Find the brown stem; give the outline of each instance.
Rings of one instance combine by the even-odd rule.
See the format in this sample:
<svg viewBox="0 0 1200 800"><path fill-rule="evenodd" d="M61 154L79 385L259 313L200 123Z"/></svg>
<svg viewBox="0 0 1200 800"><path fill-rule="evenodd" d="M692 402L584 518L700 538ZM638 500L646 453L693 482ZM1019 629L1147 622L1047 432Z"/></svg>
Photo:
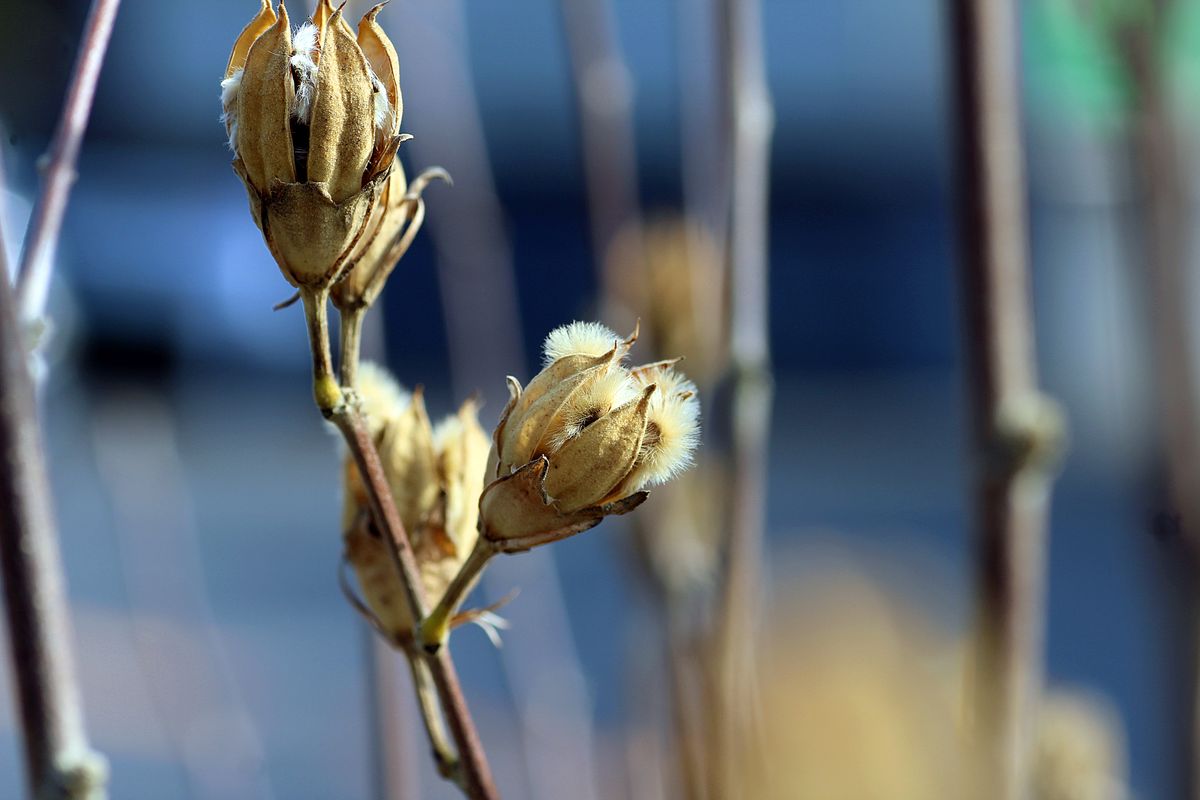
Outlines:
<svg viewBox="0 0 1200 800"><path fill-rule="evenodd" d="M768 437L772 393L769 361L767 300L769 165L773 112L765 75L759 0L721 0L718 4L725 140L730 152L727 253L730 311L729 344L732 405L728 422L732 454L728 538L718 622L718 753L710 760L717 771L712 784L717 795L737 793L736 750L747 745L755 707L752 677L755 629L757 624L766 498Z"/></svg>
<svg viewBox="0 0 1200 800"><path fill-rule="evenodd" d="M313 387L314 399L321 413L328 418L340 407L344 405L341 391L334 376L328 329L328 289L301 288L300 295L304 306L313 363Z"/></svg>
<svg viewBox="0 0 1200 800"><path fill-rule="evenodd" d="M355 388L361 347L363 323L368 308L364 307L356 307L340 311L339 335L340 339L340 355L339 366L341 387L346 388Z"/></svg>
<svg viewBox="0 0 1200 800"><path fill-rule="evenodd" d="M90 114L98 80L120 0L94 0L86 24L60 119L50 148L43 189L36 202L24 243L16 285L20 318L26 322L37 319L42 314L56 250L71 188L76 178L75 167Z"/></svg>
<svg viewBox="0 0 1200 800"><path fill-rule="evenodd" d="M424 598L415 557L407 534L396 510L375 445L356 410L349 403L342 403L331 411L330 419L342 433L367 488L372 513L401 579L413 619L424 620L428 608ZM423 657L435 684L449 728L458 750L464 791L473 800L492 800L499 797L473 721L466 706L448 647L443 647L435 654L426 653Z"/></svg>
<svg viewBox="0 0 1200 800"><path fill-rule="evenodd" d="M950 3L952 71L956 77L955 96L961 248L961 287L964 312L967 365L978 467L975 490L977 542L977 634L973 702L985 782L1001 800L1024 798L1028 790L1034 716L1043 678L1042 651L1045 546L1050 473L1046 464L1061 442L1061 423L1053 406L1038 392L1029 283L1024 176L1019 113L1016 3L998 0L956 0Z"/></svg>
<svg viewBox="0 0 1200 800"><path fill-rule="evenodd" d="M11 289L6 278L0 280L0 566L16 698L20 713L30 796L91 800L103 797L107 771L103 758L92 750L87 738L70 644L71 635L61 558L55 528L31 380Z"/></svg>
<svg viewBox="0 0 1200 800"><path fill-rule="evenodd" d="M1181 157L1177 125L1171 112L1169 79L1163 70L1163 45L1166 21L1177 4L1171 0L1158 0L1116 32L1116 43L1134 87L1134 106L1130 114L1130 141L1132 173L1138 198L1138 264L1142 267L1156 394L1159 447L1165 462L1166 493L1173 510L1180 515L1185 564L1191 574L1184 580L1200 586L1200 423L1191 319L1189 245L1189 170ZM1171 739L1181 743L1187 755L1181 761L1189 797L1200 800L1200 628L1190 610L1196 607L1195 590L1188 586L1188 610L1175 614L1183 623L1188 645L1183 648L1188 685L1182 692L1171 686L1172 695L1191 697L1191 716ZM1175 568L1178 552L1165 548L1163 560Z"/></svg>

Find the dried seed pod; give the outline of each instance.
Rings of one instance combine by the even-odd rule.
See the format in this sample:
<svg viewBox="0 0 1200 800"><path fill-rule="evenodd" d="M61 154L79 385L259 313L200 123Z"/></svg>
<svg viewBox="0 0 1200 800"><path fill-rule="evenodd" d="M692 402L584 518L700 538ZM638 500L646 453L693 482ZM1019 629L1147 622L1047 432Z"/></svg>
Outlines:
<svg viewBox="0 0 1200 800"><path fill-rule="evenodd" d="M380 368L365 363L360 373L359 403L378 447L396 507L411 540L425 594L436 604L477 542L478 499L484 483L489 442L477 419L477 401L468 399L457 413L433 427L426 412L421 392L406 393ZM413 625L407 599L384 542L370 520L366 492L354 462L347 456L345 464L345 502L343 526L346 559L355 570L368 609L388 636L396 642L411 636Z"/></svg>
<svg viewBox="0 0 1200 800"><path fill-rule="evenodd" d="M296 287L324 291L340 277L355 254L363 251L382 227L377 200L389 178L399 140L400 96L394 50L374 20L378 7L367 14L358 40L340 12L322 0L312 20L292 34L284 4L274 13L266 2L235 42L222 84L223 115L234 156L234 168L246 187L253 217L286 279ZM373 72L372 63L388 70L383 80Z"/></svg>
<svg viewBox="0 0 1200 800"><path fill-rule="evenodd" d="M697 441L697 411L693 386L667 365L650 365L630 371L621 364L637 336L623 340L607 328L592 323L574 323L552 332L545 344L546 366L523 391L516 379L509 378L512 397L494 433L499 478L486 489L480 501L482 535L503 550L519 550L568 536L597 524L604 516L628 512L645 500L644 486L666 480L688 465Z"/></svg>

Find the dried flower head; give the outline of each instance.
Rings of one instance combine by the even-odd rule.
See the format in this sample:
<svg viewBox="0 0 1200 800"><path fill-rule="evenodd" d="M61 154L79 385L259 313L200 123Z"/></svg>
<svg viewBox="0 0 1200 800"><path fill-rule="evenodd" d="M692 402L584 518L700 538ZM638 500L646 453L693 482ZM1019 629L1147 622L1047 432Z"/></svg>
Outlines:
<svg viewBox="0 0 1200 800"><path fill-rule="evenodd" d="M297 288L327 289L379 232L387 207L376 202L389 178L396 151L403 138L398 133L403 108L395 50L375 21L380 5L364 15L356 34L327 0L321 0L311 20L292 33L285 5L281 1L276 12L263 0L260 9L235 42L222 83L223 118L235 156L233 166L247 188L252 214L284 276Z"/></svg>
<svg viewBox="0 0 1200 800"><path fill-rule="evenodd" d="M525 388L509 377L511 398L494 433L498 477L481 497L482 534L505 550L519 550L564 537L596 525L605 515L626 513L646 499L645 486L661 483L689 465L697 442L699 412L694 387L668 363L649 365L631 371L622 364L636 338L636 333L623 340L609 329L595 323L576 322L553 331L544 343L545 367Z"/></svg>
<svg viewBox="0 0 1200 800"><path fill-rule="evenodd" d="M723 322L725 301L721 251L707 228L683 217L668 215L651 220L648 224L631 223L619 232L606 256L607 285L611 287L619 304L627 309L630 316L640 316L652 349L665 353L686 353L690 375L702 386L712 385L725 363Z"/></svg>
<svg viewBox="0 0 1200 800"><path fill-rule="evenodd" d="M477 421L478 402L468 399L455 414L432 427L419 390L410 395L399 388L385 371L365 363L360 373L359 399L370 430L375 437L396 507L412 543L426 596L436 603L477 541L478 498L483 486L489 447L488 437ZM384 542L371 522L365 489L354 462L347 456L345 467L345 502L343 526L347 560L355 570L369 611L389 638L397 642L411 635L413 625L406 597Z"/></svg>

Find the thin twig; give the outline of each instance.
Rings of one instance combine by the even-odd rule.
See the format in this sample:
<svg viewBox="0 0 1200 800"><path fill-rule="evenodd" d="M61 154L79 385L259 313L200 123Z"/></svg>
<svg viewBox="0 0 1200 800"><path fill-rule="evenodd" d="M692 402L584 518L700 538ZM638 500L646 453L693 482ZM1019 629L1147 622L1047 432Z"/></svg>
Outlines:
<svg viewBox="0 0 1200 800"><path fill-rule="evenodd" d="M954 110L957 138L962 300L964 309L967 367L978 469L974 494L977 536L977 645L972 703L983 760L984 784L993 788L996 798L1011 800L1027 797L1034 714L1043 678L1042 650L1045 545L1051 465L1061 444L1062 424L1054 406L1038 392L1029 279L1025 187L1019 114L1016 3L1005 0L956 0L950 2L952 71L956 77Z"/></svg>
<svg viewBox="0 0 1200 800"><path fill-rule="evenodd" d="M92 750L86 735L71 649L71 636L62 565L55 528L31 380L11 287L6 279L0 281L0 559L9 642L24 741L28 783L34 798L102 799L107 772L103 758Z"/></svg>
<svg viewBox="0 0 1200 800"><path fill-rule="evenodd" d="M33 209L22 252L16 286L20 318L27 324L42 316L61 229L71 188L76 178L76 164L89 117L102 65L120 0L94 0L85 27L61 117L49 152L43 189Z"/></svg>
<svg viewBox="0 0 1200 800"><path fill-rule="evenodd" d="M1200 800L1200 631L1195 613L1200 606L1200 471L1200 397L1197 393L1189 257L1189 170L1181 157L1177 126L1169 101L1170 85L1163 68L1166 24L1178 4L1172 0L1156 0L1113 32L1117 51L1122 55L1134 92L1130 119L1129 144L1133 178L1138 196L1138 248L1135 255L1146 291L1146 318L1149 322L1151 354L1155 379L1159 446L1165 465L1166 494L1173 509L1180 515L1182 536L1178 542L1167 542L1162 558L1168 575L1182 568L1187 573L1180 591L1167 598L1173 618L1180 620L1187 643L1181 651L1186 661L1181 671L1187 683L1183 690L1171 689L1191 703L1191 710L1170 740L1179 742L1188 796ZM1184 559L1178 559L1178 549L1186 550Z"/></svg>
<svg viewBox="0 0 1200 800"><path fill-rule="evenodd" d="M721 589L718 638L718 730L720 751L711 759L720 771L712 784L717 795L736 794L735 749L747 744L754 712L753 669L765 519L768 443L772 394L769 360L768 296L768 234L769 166L773 111L765 74L761 10L758 0L721 0L718 7L719 59L723 95L724 131L730 170L729 180L727 255L730 312L729 343L731 402L728 433L732 451L728 512L727 553Z"/></svg>
<svg viewBox="0 0 1200 800"><path fill-rule="evenodd" d="M366 486L373 516L403 583L413 619L423 619L428 611L412 547L395 507L376 448L361 418L349 403L343 403L332 412L331 420L341 431ZM464 791L473 800L499 798L489 767L472 719L465 703L448 646L442 647L434 654L425 653L424 658L436 686L446 719L458 750Z"/></svg>
<svg viewBox="0 0 1200 800"><path fill-rule="evenodd" d="M633 253L639 262L644 259L640 239L640 204L638 196L637 155L632 114L633 88L629 71L619 47L613 10L608 0L561 0L560 5L571 63L583 153L593 249L605 307L600 315L611 323L627 324L629 320L613 320L618 293L610 284L613 276L605 267L610 248L619 234L639 236L639 243Z"/></svg>

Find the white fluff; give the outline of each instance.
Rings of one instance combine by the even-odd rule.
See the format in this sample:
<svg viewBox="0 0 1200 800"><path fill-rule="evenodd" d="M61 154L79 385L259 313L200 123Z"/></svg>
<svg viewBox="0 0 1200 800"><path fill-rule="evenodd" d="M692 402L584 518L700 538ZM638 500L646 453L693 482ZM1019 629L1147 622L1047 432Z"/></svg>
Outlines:
<svg viewBox="0 0 1200 800"><path fill-rule="evenodd" d="M621 338L616 333L600 323L576 321L555 329L548 336L543 346L544 364L548 366L560 358L571 355L582 355L597 356L609 352Z"/></svg>
<svg viewBox="0 0 1200 800"><path fill-rule="evenodd" d="M383 133L390 133L392 127L393 113L386 89L377 76L372 72L370 76L374 93L374 123L376 128Z"/></svg>
<svg viewBox="0 0 1200 800"><path fill-rule="evenodd" d="M312 23L305 23L297 31L293 40L293 54L289 60L296 82L293 116L298 120L307 124L310 120L312 103L314 99L318 68L315 58L318 45L318 31Z"/></svg>
<svg viewBox="0 0 1200 800"><path fill-rule="evenodd" d="M244 70L239 67L232 75L221 82L221 99L223 111L220 120L225 124L227 131L229 148L236 153L237 117L238 98L240 90L240 85Z"/></svg>
<svg viewBox="0 0 1200 800"><path fill-rule="evenodd" d="M362 414L366 419L370 430L375 434L389 421L398 417L406 410L411 401L411 394L400 385L385 368L372 362L361 362L358 368L357 392Z"/></svg>
<svg viewBox="0 0 1200 800"><path fill-rule="evenodd" d="M678 371L668 366L645 368L633 371L634 385L647 386L653 384L657 387L649 402L647 431L635 467L628 481L632 492L649 485L657 485L667 482L692 465L694 452L700 441L699 419L700 408L695 385Z"/></svg>

